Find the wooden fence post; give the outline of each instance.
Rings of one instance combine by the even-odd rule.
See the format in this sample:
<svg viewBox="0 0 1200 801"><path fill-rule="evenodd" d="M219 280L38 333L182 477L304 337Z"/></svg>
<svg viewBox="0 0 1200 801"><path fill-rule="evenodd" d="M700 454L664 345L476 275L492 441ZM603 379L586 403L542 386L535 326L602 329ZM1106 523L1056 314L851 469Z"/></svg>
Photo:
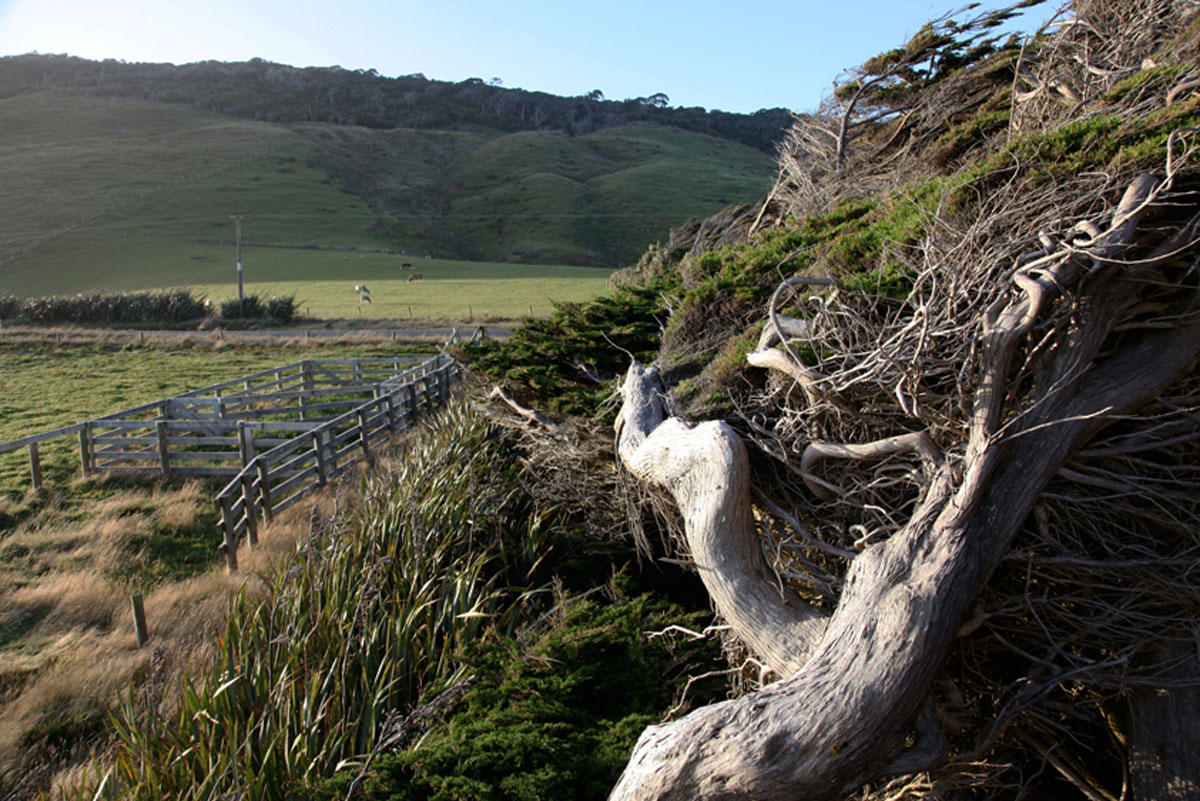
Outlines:
<svg viewBox="0 0 1200 801"><path fill-rule="evenodd" d="M359 427L359 437L361 446L363 450L364 458L369 459L371 454L369 441L366 411L360 408L357 412L357 416Z"/></svg>
<svg viewBox="0 0 1200 801"><path fill-rule="evenodd" d="M136 592L131 595L131 602L136 636L137 648L142 648L148 640L148 632L144 608L143 593Z"/></svg>
<svg viewBox="0 0 1200 801"><path fill-rule="evenodd" d="M270 521L273 519L273 508L269 480L269 471L268 467L263 459L256 459L261 504L265 520Z"/></svg>
<svg viewBox="0 0 1200 801"><path fill-rule="evenodd" d="M388 393L384 398L386 406L386 412L389 431L394 432L397 430L397 423L395 402L393 393Z"/></svg>
<svg viewBox="0 0 1200 801"><path fill-rule="evenodd" d="M228 496L222 495L219 499L219 506L224 537L224 543L222 547L226 560L228 573L236 572L238 568L236 530L236 522L233 518L232 503Z"/></svg>
<svg viewBox="0 0 1200 801"><path fill-rule="evenodd" d="M253 429L248 427L246 420L239 420L237 423L237 430L238 446L243 468L245 468L256 455L254 444L254 440Z"/></svg>
<svg viewBox="0 0 1200 801"><path fill-rule="evenodd" d="M258 544L257 513L254 495L254 478L248 470L244 470L241 474L241 481L244 513L246 521L247 537L248 544L252 548Z"/></svg>
<svg viewBox="0 0 1200 801"><path fill-rule="evenodd" d="M327 469L323 447L323 429L317 429L313 434L313 445L316 464L318 483L321 486L325 486L327 479Z"/></svg>
<svg viewBox="0 0 1200 801"><path fill-rule="evenodd" d="M306 394L312 390L313 382L311 362L308 360L303 360L301 368L302 372L301 391L299 397L300 417L301 421L307 419L307 413L305 408L306 402Z"/></svg>
<svg viewBox="0 0 1200 801"><path fill-rule="evenodd" d="M158 420L156 426L160 465L162 474L165 477L169 476L170 470L168 432L169 423L164 420Z"/></svg>
<svg viewBox="0 0 1200 801"><path fill-rule="evenodd" d="M411 380L405 387L407 396L408 416L408 426L411 427L415 425L418 419L418 410L416 404L415 380Z"/></svg>
<svg viewBox="0 0 1200 801"><path fill-rule="evenodd" d="M443 406L447 403L449 396L449 367L439 370L438 377L440 401Z"/></svg>
<svg viewBox="0 0 1200 801"><path fill-rule="evenodd" d="M29 456L33 489L40 489L43 485L43 475L40 460L38 443L34 442L29 445Z"/></svg>
<svg viewBox="0 0 1200 801"><path fill-rule="evenodd" d="M130 597L130 601L133 607L133 631L137 633L138 643L138 649L146 644L146 640L150 639L150 635L146 628L146 610L140 592L135 592Z"/></svg>
<svg viewBox="0 0 1200 801"><path fill-rule="evenodd" d="M92 470L94 457L92 452L91 433L91 422L85 422L79 432L79 443L81 470L82 476L89 476Z"/></svg>

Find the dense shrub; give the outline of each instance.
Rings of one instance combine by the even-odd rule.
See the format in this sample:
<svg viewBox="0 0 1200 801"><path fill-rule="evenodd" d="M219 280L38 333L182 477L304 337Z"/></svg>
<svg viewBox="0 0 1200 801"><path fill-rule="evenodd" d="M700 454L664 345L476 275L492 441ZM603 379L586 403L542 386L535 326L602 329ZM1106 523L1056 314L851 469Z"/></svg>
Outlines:
<svg viewBox="0 0 1200 801"><path fill-rule="evenodd" d="M689 677L710 671L721 655L716 642L676 636L650 639L644 632L663 629L673 623L702 628L709 613L688 613L673 604L645 595L611 602L577 599L564 602L559 618L524 648L511 639L494 637L470 650L466 658L477 677L458 705L414 747L379 758L361 796L369 801L424 801L455 798L501 801L548 798L576 801L605 798L618 777L638 735L676 703ZM724 695L723 681L712 678L689 687L689 702L708 703ZM324 788L331 798L346 796L344 777Z"/></svg>
<svg viewBox="0 0 1200 801"><path fill-rule="evenodd" d="M221 302L219 309L220 317L227 320L242 319L262 319L280 323L288 323L294 319L297 306L295 296L271 296L265 300L254 294L244 295L244 303L235 298Z"/></svg>
<svg viewBox="0 0 1200 801"><path fill-rule="evenodd" d="M95 293L22 299L10 295L0 297L0 319L37 324L180 323L202 318L205 314L204 298L193 296L189 290L173 290L164 292L105 294Z"/></svg>
<svg viewBox="0 0 1200 801"><path fill-rule="evenodd" d="M611 387L604 384L627 370L631 355L645 361L651 360L658 346L660 325L655 315L662 311L659 287L653 285L646 288L621 287L611 295L580 304L560 304L549 320L527 320L508 340L486 339L463 348L461 354L475 371L525 387L536 401L556 411L580 415L594 415L611 392Z"/></svg>

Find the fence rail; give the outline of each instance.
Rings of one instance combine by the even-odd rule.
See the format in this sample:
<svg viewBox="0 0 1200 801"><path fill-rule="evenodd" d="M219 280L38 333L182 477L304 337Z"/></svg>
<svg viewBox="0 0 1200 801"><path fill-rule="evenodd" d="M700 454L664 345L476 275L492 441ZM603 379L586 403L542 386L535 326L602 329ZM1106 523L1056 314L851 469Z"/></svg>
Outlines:
<svg viewBox="0 0 1200 801"><path fill-rule="evenodd" d="M60 437L78 436L81 473L105 472L152 475L227 476L231 479L215 497L228 569L237 570L237 543L244 537L251 546L257 542L258 519L268 520L316 488L323 486L402 430L415 426L421 418L447 402L452 384L460 378L460 369L452 359L439 355L425 360L390 358L306 360L211 385L168 398L0 444L0 453L28 448L33 486L43 486L39 444ZM482 327L475 329L470 341L487 335ZM460 340L457 328L447 344Z"/></svg>

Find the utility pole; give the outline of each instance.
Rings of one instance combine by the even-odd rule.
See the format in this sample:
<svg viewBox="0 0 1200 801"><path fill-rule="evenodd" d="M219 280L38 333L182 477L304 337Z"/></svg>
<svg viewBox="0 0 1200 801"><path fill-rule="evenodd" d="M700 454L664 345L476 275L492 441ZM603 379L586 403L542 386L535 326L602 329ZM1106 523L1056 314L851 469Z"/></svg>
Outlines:
<svg viewBox="0 0 1200 801"><path fill-rule="evenodd" d="M241 222L244 215L229 215L235 221L236 231L236 253L238 284L239 314L240 318L245 318L243 283L243 269L241 251Z"/></svg>

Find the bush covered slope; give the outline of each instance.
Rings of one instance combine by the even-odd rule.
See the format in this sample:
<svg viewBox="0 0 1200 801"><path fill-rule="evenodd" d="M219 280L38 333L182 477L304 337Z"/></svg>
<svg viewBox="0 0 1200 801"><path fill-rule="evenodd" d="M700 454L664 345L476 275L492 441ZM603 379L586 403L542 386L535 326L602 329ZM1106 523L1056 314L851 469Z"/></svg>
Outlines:
<svg viewBox="0 0 1200 801"><path fill-rule="evenodd" d="M1028 42L987 40L991 17L943 19L845 77L818 116L796 121L780 155L781 178L766 205L729 213L683 232L620 277L626 287L602 305L563 308L553 321L479 353L480 370L513 383L513 393L550 408L610 416L619 406L605 403L631 358L655 360L670 412L691 420L724 419L749 449L760 531L788 585L817 610L829 610L847 644L861 628L869 644L875 609L841 610L862 595L870 566L906 553L915 565L947 545L930 516L978 490L963 477L988 458L1012 492L990 503L1030 510L1008 528L962 615L933 637L925 690L897 697L874 685L887 728L821 758L811 757L820 727L803 704L789 712L809 728L758 730L705 741L700 732L728 724L756 701L708 712L647 737L616 797L940 797L959 791L977 796L1162 797L1168 785L1190 798L1199 780L1187 733L1198 683L1192 625L1200 603L1195 575L1198 513L1190 487L1198 464L1194 370L1198 174L1195 164L1199 27L1190 3L1078 2L1059 27ZM1041 485L1019 486L1021 469L1004 461L1042 441L1074 449ZM814 699L816 687L853 683L853 673L814 676L809 664L769 696ZM589 333L600 315L630 330L653 319L658 333L616 347ZM736 783L715 755L726 753L741 766ZM1164 373L1144 383L1119 377L1152 368ZM771 732L790 746L754 751ZM552 330L589 346L572 352ZM922 706L938 718L935 728L915 714Z"/></svg>

